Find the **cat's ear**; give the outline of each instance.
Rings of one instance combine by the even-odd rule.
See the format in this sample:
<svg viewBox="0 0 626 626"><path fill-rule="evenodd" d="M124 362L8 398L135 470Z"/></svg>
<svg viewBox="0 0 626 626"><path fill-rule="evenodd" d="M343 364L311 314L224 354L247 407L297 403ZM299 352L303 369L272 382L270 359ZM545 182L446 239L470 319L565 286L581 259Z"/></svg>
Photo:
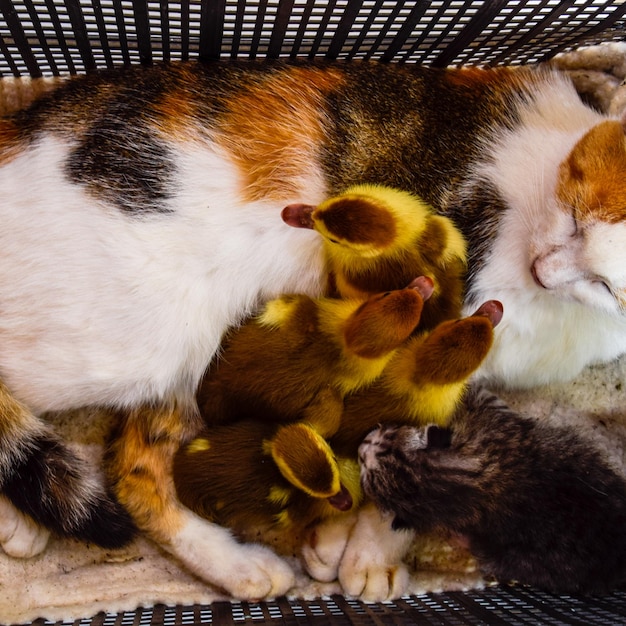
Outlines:
<svg viewBox="0 0 626 626"><path fill-rule="evenodd" d="M430 425L427 430L427 448L450 448L452 432L449 428L444 428L434 425Z"/></svg>
<svg viewBox="0 0 626 626"><path fill-rule="evenodd" d="M621 123L625 133L626 133L626 80L619 89L610 105L609 113L618 117Z"/></svg>

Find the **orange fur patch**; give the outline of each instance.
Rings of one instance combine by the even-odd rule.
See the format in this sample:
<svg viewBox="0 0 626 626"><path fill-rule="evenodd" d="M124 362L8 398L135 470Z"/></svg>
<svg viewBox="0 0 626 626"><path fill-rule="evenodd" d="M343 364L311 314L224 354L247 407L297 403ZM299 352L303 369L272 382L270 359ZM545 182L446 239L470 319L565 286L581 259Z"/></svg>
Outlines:
<svg viewBox="0 0 626 626"><path fill-rule="evenodd" d="M185 421L178 410L164 407L146 407L131 411L122 418L122 423L109 451L108 473L119 501L129 512L141 530L147 531L152 538L162 543L168 543L172 536L182 526L181 506L176 495L172 472L173 458L186 435Z"/></svg>
<svg viewBox="0 0 626 626"><path fill-rule="evenodd" d="M5 442L13 441L22 445L21 439L29 434L29 431L36 427L36 420L32 414L26 406L21 404L11 393L4 383L0 380L0 436Z"/></svg>
<svg viewBox="0 0 626 626"><path fill-rule="evenodd" d="M198 108L197 96L194 92L194 88L197 78L185 64L174 64L169 70L176 70L172 83L159 99L151 105L159 119L157 130L168 139L176 138L182 141L191 141L203 126L195 121L201 119Z"/></svg>
<svg viewBox="0 0 626 626"><path fill-rule="evenodd" d="M626 189L623 184L626 177L626 139L622 125L616 121L605 121L592 128L575 146L565 161L561 164L556 194L566 211L572 211L575 218L583 223L599 220L612 223L622 222L626 216Z"/></svg>
<svg viewBox="0 0 626 626"><path fill-rule="evenodd" d="M4 165L14 159L20 151L22 143L19 136L19 132L14 123L8 120L0 120L0 165Z"/></svg>
<svg viewBox="0 0 626 626"><path fill-rule="evenodd" d="M506 67L492 68L468 67L447 70L446 77L451 84L465 87L482 89L485 85L497 90L499 86L504 86L510 89L512 80L524 75L525 70L518 68Z"/></svg>
<svg viewBox="0 0 626 626"><path fill-rule="evenodd" d="M265 199L283 200L301 193L300 181L315 165L315 157L323 134L324 96L340 84L343 76L335 70L329 69L288 67L279 72L269 74L263 79L229 101L229 109L219 125L222 135L220 142L231 154L243 177L243 200L250 201Z"/></svg>

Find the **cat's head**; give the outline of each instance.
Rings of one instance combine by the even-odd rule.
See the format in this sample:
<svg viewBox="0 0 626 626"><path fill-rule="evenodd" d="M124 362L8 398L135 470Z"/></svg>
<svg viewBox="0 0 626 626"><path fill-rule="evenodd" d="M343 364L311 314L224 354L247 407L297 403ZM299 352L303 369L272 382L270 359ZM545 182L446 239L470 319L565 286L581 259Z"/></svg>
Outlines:
<svg viewBox="0 0 626 626"><path fill-rule="evenodd" d="M591 128L576 144L560 165L556 182L554 215L544 233L538 233L532 252L531 272L537 285L561 297L574 300L612 313L626 315L626 139L622 123L618 121L604 121Z"/></svg>

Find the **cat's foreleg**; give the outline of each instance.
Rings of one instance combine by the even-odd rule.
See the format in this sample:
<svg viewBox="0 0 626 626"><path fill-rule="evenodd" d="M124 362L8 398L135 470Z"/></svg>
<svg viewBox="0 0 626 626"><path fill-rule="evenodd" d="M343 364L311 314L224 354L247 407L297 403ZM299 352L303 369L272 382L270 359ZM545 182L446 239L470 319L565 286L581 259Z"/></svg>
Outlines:
<svg viewBox="0 0 626 626"><path fill-rule="evenodd" d="M5 385L0 381L0 491L5 499L0 510L0 543L8 554L25 557L32 556L44 548L48 532L37 527L40 525L61 536L89 541L108 548L121 547L133 537L135 528L128 514L106 491L100 483L90 477L88 464L71 450L53 431L50 426L33 415L27 407L16 400ZM17 514L7 501L22 513Z"/></svg>
<svg viewBox="0 0 626 626"><path fill-rule="evenodd" d="M412 531L396 531L391 528L391 518L383 514L372 504L368 502L355 515L331 517L317 525L308 535L302 547L301 552L307 572L314 578L323 582L338 580L347 594L369 602L379 602L399 597L406 591L409 578L408 569L402 560L408 551L414 536Z"/></svg>
<svg viewBox="0 0 626 626"><path fill-rule="evenodd" d="M255 600L283 595L294 583L294 573L288 564L265 546L238 543L229 531L198 516L181 504L176 494L172 470L174 455L181 445L195 434L195 424L179 409L162 406L137 409L123 416L117 433L109 446L106 465L115 492L141 529L164 549L176 557L191 571L206 581L226 591L236 598Z"/></svg>

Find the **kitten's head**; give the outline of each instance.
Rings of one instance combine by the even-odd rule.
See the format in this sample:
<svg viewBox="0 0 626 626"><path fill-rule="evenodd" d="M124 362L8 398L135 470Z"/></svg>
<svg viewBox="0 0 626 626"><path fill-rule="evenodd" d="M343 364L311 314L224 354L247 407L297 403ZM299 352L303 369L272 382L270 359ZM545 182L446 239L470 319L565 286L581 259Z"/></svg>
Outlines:
<svg viewBox="0 0 626 626"><path fill-rule="evenodd" d="M623 125L618 121L605 121L596 125L581 138L560 165L556 185L556 208L554 218L535 243L531 271L537 285L563 297L618 314L626 314L626 139Z"/></svg>
<svg viewBox="0 0 626 626"><path fill-rule="evenodd" d="M433 425L422 427L384 425L373 431L366 437L359 449L359 458L363 490L382 510L393 512L396 516L394 527L411 527L421 531L430 531L440 527L449 528L462 527L468 519L474 519L476 513L474 480L480 469L480 462L473 458L464 457L455 450L452 431Z"/></svg>

